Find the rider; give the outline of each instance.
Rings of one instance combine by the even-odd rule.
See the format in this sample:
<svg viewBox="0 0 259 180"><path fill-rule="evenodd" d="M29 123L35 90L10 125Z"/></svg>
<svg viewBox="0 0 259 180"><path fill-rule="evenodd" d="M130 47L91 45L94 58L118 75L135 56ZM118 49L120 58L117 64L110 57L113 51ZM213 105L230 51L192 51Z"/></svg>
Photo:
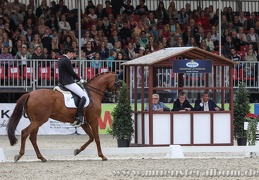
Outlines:
<svg viewBox="0 0 259 180"><path fill-rule="evenodd" d="M84 83L84 80L79 78L78 76L74 71L72 67L70 59L72 59L74 56L74 48L70 46L67 46L63 48L64 52L63 56L59 59L58 63L59 75L59 83L63 84L65 87L77 95L81 98L79 102L76 120L73 124L74 125L79 125L84 123L83 109L85 104L89 105L89 98L87 94L75 81L76 80L80 81L80 83Z"/></svg>

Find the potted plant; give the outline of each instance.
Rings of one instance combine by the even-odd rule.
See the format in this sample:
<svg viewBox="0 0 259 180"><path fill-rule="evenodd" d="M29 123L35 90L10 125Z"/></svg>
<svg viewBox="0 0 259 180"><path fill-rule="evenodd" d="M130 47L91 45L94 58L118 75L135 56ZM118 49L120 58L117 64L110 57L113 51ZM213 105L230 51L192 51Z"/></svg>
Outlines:
<svg viewBox="0 0 259 180"><path fill-rule="evenodd" d="M111 114L112 116L112 125L111 129L109 129L108 133L114 137L112 138L116 138L118 143L118 147L128 147L134 132L132 115L131 113L131 109L130 102L128 98L128 88L125 82L122 83L122 87L120 90L119 99L117 104Z"/></svg>
<svg viewBox="0 0 259 180"><path fill-rule="evenodd" d="M237 141L237 143L240 147L240 145L246 146L247 141L245 129L244 131L244 124L246 115L248 114L250 109L249 100L249 94L244 83L240 83L239 85L239 89L237 90L234 105L234 136Z"/></svg>

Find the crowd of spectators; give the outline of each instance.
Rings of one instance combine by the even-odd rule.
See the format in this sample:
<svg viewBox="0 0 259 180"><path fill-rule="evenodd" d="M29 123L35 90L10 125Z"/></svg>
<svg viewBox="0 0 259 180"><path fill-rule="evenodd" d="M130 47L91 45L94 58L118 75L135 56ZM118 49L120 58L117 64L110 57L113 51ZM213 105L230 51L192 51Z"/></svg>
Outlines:
<svg viewBox="0 0 259 180"><path fill-rule="evenodd" d="M78 59L79 55L78 45L80 44L82 48L81 59L93 60L91 64L94 67L99 67L104 65L97 60L130 60L167 47L181 47L192 46L201 48L207 51L216 52L219 50L219 39L221 39L222 51L223 56L236 61L244 60L253 61L257 61L258 57L259 33L259 16L254 12L247 14L244 12L233 12L231 7L224 7L221 14L222 24L219 28L219 10L212 6L201 8L193 9L188 2L182 9L177 9L173 0L168 7L165 7L163 1L160 1L155 11L150 11L145 4L145 0L139 0L139 4L135 7L131 5L131 0L117 0L105 1L105 5L99 4L95 4L90 0L81 15L81 30L78 29L78 23L77 10L70 9L65 5L63 0L59 0L57 4L53 0L48 7L46 0L42 0L39 6L35 7L34 0L30 0L27 5L21 3L17 0L13 2L2 1L0 12L0 59L6 59L10 58L21 59L24 64L26 59L57 59L62 53L62 49L67 45L73 46L77 53L74 59ZM112 71L118 71L117 67L112 67L111 63L107 63L108 67L113 68ZM242 56L238 57L239 52L247 51ZM78 39L79 30L83 38ZM222 34L219 34L220 27ZM3 62L11 63L8 60Z"/></svg>

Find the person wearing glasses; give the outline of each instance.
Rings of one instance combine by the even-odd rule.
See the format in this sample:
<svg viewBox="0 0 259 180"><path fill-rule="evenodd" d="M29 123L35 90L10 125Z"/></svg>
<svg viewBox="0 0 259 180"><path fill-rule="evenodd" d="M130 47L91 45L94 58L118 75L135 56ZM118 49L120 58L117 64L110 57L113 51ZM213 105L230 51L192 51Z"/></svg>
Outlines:
<svg viewBox="0 0 259 180"><path fill-rule="evenodd" d="M172 111L178 111L182 112L187 111L192 111L194 109L187 99L186 98L185 92L183 91L181 91L178 96L178 99L175 101L174 102Z"/></svg>
<svg viewBox="0 0 259 180"><path fill-rule="evenodd" d="M170 111L170 107L169 109L163 102L159 102L159 98L160 98L158 94L153 94L152 96L152 100L153 104L152 107L153 111L161 112L164 111ZM146 111L150 110L149 109L149 103L147 103L145 110Z"/></svg>

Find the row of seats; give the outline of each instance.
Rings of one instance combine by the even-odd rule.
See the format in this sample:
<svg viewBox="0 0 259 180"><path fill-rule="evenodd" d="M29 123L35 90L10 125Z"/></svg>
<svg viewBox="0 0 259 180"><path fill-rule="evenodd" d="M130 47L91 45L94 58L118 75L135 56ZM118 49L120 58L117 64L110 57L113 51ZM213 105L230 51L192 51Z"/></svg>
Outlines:
<svg viewBox="0 0 259 180"><path fill-rule="evenodd" d="M6 78L15 79L22 79L22 77L26 79L32 79L32 75L34 74L33 70L35 70L31 67L24 67L21 75L21 71L19 67L9 67L8 70L8 76L5 75L4 70L5 68L2 66L0 66L0 79L8 79ZM59 71L57 67L54 68L53 73L50 72L52 71L50 67L39 67L38 70L38 78L41 79L47 80L58 79L59 75ZM96 75L96 71L95 68L89 67L85 68L84 69L84 74L83 74L87 80L88 80L95 76ZM98 71L99 73L108 72L109 70L109 68L105 67L103 68L99 68ZM81 75L80 68L76 67L73 68L73 69L78 76L81 77Z"/></svg>

